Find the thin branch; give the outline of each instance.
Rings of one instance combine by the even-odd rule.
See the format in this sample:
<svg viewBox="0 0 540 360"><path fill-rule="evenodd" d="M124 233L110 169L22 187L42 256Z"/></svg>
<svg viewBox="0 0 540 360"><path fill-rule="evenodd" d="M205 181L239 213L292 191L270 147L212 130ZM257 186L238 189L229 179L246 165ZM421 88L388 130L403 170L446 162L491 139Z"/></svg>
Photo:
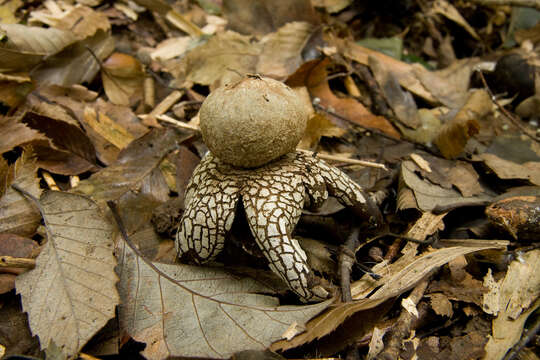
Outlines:
<svg viewBox="0 0 540 360"><path fill-rule="evenodd" d="M350 284L350 275L353 264L356 262L355 251L358 241L358 237L360 233L360 230L358 226L355 226L349 235L344 245L340 247L339 258L339 264L340 282L342 294L342 298L343 302L351 302L352 298Z"/></svg>
<svg viewBox="0 0 540 360"><path fill-rule="evenodd" d="M403 340L408 337L412 329L414 320L417 318L404 308L403 308L399 317L396 323L391 331L390 336L383 352L378 355L377 359L398 359L400 354L401 347ZM429 282L429 276L418 283L408 297L414 305L418 305L426 290Z"/></svg>
<svg viewBox="0 0 540 360"><path fill-rule="evenodd" d="M494 95L488 85L482 71L478 71L478 73L482 82L492 101L503 114L506 118L510 120L513 125L517 127L520 131L533 140L533 141L540 142L540 140L534 136L530 134L527 128L521 124L521 120L516 118L497 101Z"/></svg>
<svg viewBox="0 0 540 360"><path fill-rule="evenodd" d="M36 263L35 259L29 258L23 258L7 256L1 256L0 259L0 268L3 267L9 267L18 268L31 269L35 267L35 263Z"/></svg>

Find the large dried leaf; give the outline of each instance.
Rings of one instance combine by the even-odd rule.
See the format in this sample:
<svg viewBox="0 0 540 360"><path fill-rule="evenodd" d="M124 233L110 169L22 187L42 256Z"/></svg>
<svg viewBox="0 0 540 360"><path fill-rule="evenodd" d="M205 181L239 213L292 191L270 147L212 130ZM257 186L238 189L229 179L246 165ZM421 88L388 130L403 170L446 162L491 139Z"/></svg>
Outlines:
<svg viewBox="0 0 540 360"><path fill-rule="evenodd" d="M317 17L310 1L308 0L275 1L271 0L254 1L248 0L225 0L223 3L223 13L228 22L228 26L230 29L246 35L263 35L275 31L279 27L291 22L298 21L309 22L313 24L317 23Z"/></svg>
<svg viewBox="0 0 540 360"><path fill-rule="evenodd" d="M29 151L25 150L22 155L13 165L9 166L4 159L0 156L0 183L2 187L0 191L1 196L0 201L0 232L7 232L23 236L32 236L40 222L40 217L36 207L25 198L11 187L13 183L25 189L35 197L40 197L41 191L37 174L37 167L35 161Z"/></svg>
<svg viewBox="0 0 540 360"><path fill-rule="evenodd" d="M215 358L229 358L233 353L244 350L264 350L274 341L279 340L288 328L295 325L300 326L327 307L331 300L314 305L294 306L279 306L277 298L259 293L268 293L272 290L252 279L235 277L220 269L197 266L163 264L149 262L123 240L120 251L121 275L119 288L123 301L119 309L120 325L136 340L148 344L143 354L149 359L162 359L171 356Z"/></svg>
<svg viewBox="0 0 540 360"><path fill-rule="evenodd" d="M431 211L435 209L447 208L456 205L462 206L480 204L494 197L487 193L481 193L471 196L464 196L458 191L453 188L445 188L439 185L436 185L429 181L420 177L417 173L418 169L414 162L408 160L401 163L401 178L403 182L408 188L413 190L417 203L418 208L424 211Z"/></svg>
<svg viewBox="0 0 540 360"><path fill-rule="evenodd" d="M187 54L181 61L180 65L187 80L205 85L210 85L219 80L220 83L225 84L241 77L239 74L251 73L255 72L255 68L260 51L260 45L251 42L249 37L230 31L218 34L211 38L207 43L196 48Z"/></svg>
<svg viewBox="0 0 540 360"><path fill-rule="evenodd" d="M386 118L372 114L366 107L354 98L339 98L331 90L327 80L328 76L326 68L330 65L330 59L326 58L322 60L315 60L304 63L293 75L288 78L287 84L293 87L306 86L311 96L320 99L320 104L325 108L330 109L340 117L369 128L378 129L393 137L398 138L400 137L399 133L395 130L391 124ZM332 116L335 121L343 123L339 118Z"/></svg>
<svg viewBox="0 0 540 360"><path fill-rule="evenodd" d="M415 129L419 126L420 121L416 104L410 92L402 90L398 81L394 74L391 73L386 65L375 57L371 56L368 59L370 68L373 73L384 96L399 121L407 127Z"/></svg>
<svg viewBox="0 0 540 360"><path fill-rule="evenodd" d="M91 196L96 202L102 202L109 200L117 199L130 190L136 191L141 185L142 180L158 166L164 156L189 136L181 137L173 129L155 129L144 136L131 142L121 153L115 163L93 175L88 179L81 182L75 191Z"/></svg>
<svg viewBox="0 0 540 360"><path fill-rule="evenodd" d="M39 336L42 349L48 348L54 343L68 356L74 356L99 329L115 316L115 308L119 301L116 285L118 278L114 271L116 260L113 254L113 227L100 213L96 204L83 196L61 192L48 191L41 198L42 215L47 232L48 241L36 261L36 268L18 277L16 283L17 292L22 295L23 308L28 314L32 333Z"/></svg>
<svg viewBox="0 0 540 360"><path fill-rule="evenodd" d="M46 56L50 56L59 52L76 41L76 37L71 32L52 28L47 29L38 27L33 27L17 24L0 24L0 32L6 32L7 42L0 44L0 59L2 59L0 67L0 72L20 70L28 69L36 64Z"/></svg>
<svg viewBox="0 0 540 360"><path fill-rule="evenodd" d="M63 30L69 31L76 35L80 40L93 35L99 30L109 31L111 26L107 16L102 12L98 12L89 7L78 4L65 11L52 13L48 11L32 11L31 16L31 20L40 21L52 27Z"/></svg>
<svg viewBox="0 0 540 360"><path fill-rule="evenodd" d="M189 81L205 85L217 86L221 84L229 83L240 78L247 73L258 73L276 78L284 79L298 68L302 64L301 52L312 31L312 25L305 22L294 22L283 26L277 31L269 34L256 43L249 37L230 31L217 34L206 43L190 51L178 64L180 76Z"/></svg>
<svg viewBox="0 0 540 360"><path fill-rule="evenodd" d="M540 291L540 276L538 272L540 264L540 250L534 250L524 254L510 264L505 277L496 283L489 272L485 280L491 287L490 292L484 295L484 308L488 309L489 313L497 315L492 324L493 333L485 347L486 353L486 359L502 359L508 350L518 342L522 333L525 322L531 313L535 311L540 305L538 298Z"/></svg>
<svg viewBox="0 0 540 360"><path fill-rule="evenodd" d="M12 150L16 146L18 146L36 139L45 139L45 137L37 131L28 127L17 118L15 117L0 117L0 153Z"/></svg>
<svg viewBox="0 0 540 360"><path fill-rule="evenodd" d="M69 110L64 107L57 104L49 104L45 102L39 101L37 97L30 96L28 104L32 104L32 111L26 112L21 121L29 127L42 133L52 140L52 147L67 151L76 155L88 163L94 165L96 164L96 158L94 146L90 141L88 137L78 124L77 120L72 117Z"/></svg>
<svg viewBox="0 0 540 360"><path fill-rule="evenodd" d="M114 49L114 40L110 33L99 29L94 35L76 43L59 53L47 58L43 65L31 75L42 85L53 84L67 86L84 83L90 83L99 71L99 64L91 54L90 51L100 60L104 59L112 53Z"/></svg>
<svg viewBox="0 0 540 360"><path fill-rule="evenodd" d="M500 179L521 179L530 181L534 185L540 186L540 161L530 161L521 164L501 158L496 155L488 153L484 153L475 157L475 160L482 160Z"/></svg>
<svg viewBox="0 0 540 360"><path fill-rule="evenodd" d="M431 103L435 103L436 99L423 85L414 73L414 69L418 66L413 64L412 65L395 59L380 52L366 48L357 44L352 40L338 38L332 35L327 35L327 41L332 45L336 46L340 54L351 60L353 60L367 66L369 65L369 57L371 56L376 58L386 66L395 78L399 81L400 85L412 93Z"/></svg>
<svg viewBox="0 0 540 360"><path fill-rule="evenodd" d="M262 52L255 72L279 79L283 79L300 67L303 61L301 56L301 52L309 38L313 29L312 25L306 22L294 22L285 25L276 32L266 36L261 40Z"/></svg>

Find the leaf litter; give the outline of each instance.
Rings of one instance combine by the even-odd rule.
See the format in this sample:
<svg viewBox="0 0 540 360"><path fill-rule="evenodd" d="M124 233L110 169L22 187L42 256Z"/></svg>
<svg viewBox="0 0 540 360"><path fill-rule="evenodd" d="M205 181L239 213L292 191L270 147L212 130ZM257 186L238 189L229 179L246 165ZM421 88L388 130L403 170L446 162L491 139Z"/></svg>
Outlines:
<svg viewBox="0 0 540 360"><path fill-rule="evenodd" d="M76 357L81 351L100 356L133 352L133 340L143 343L142 355L156 360L170 356L219 358L269 355L254 351L275 350L287 358L360 355L426 359L498 359L538 351L530 333L538 318L538 195L540 154L535 106L538 101L538 15L514 7L440 1L404 2L386 8L383 2L359 4L349 1L248 2L239 0L166 3L152 0L131 2L32 2L9 1L0 6L0 149L0 238L25 248L18 252L6 245L0 256L9 266L0 267L3 318L12 320L17 330L8 335L0 323L0 349L9 354L41 355L32 330L49 358ZM198 108L210 91L247 73L257 73L284 81L302 96L312 115L300 146L323 155L371 192L384 212L387 229L376 234L362 233L350 275L351 302L341 302L337 293L332 301L302 306L268 270L239 216L222 256L207 267L178 264L172 242L183 207L183 194L192 171L207 149L198 134ZM308 255L311 268L335 285L344 277L340 260L351 225L345 210L330 203L319 213L305 212L296 230ZM110 224L106 201L114 200L134 246L129 246ZM389 171L360 167L355 159L382 161ZM399 47L389 57L383 39L399 40ZM39 200L39 207L11 186L22 188ZM15 276L20 300L11 290ZM72 331L57 331L65 322ZM17 265L36 263L34 270ZM59 269L79 267L62 275ZM43 192L49 186L63 191ZM100 273L108 281L94 281Z"/></svg>

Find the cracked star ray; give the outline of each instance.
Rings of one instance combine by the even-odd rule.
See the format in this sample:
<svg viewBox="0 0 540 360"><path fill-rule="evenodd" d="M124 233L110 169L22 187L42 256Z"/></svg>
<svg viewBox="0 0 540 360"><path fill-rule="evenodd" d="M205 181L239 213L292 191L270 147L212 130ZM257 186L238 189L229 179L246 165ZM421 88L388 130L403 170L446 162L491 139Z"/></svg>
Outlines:
<svg viewBox="0 0 540 360"><path fill-rule="evenodd" d="M369 214L372 205L360 186L338 169L328 165L322 160L297 152L292 152L269 164L253 169L242 169L233 167L222 162L210 153L205 156L195 170L186 192L186 209L180 222L175 245L180 259L187 257L199 264L213 259L224 246L225 233L231 228L237 203L241 196L250 228L257 244L268 259L270 268L288 284L291 289L304 301L312 301L322 299L311 289L313 276L308 265L305 252L291 235L304 207L315 209L323 204L329 194L336 197L344 206L353 206L363 215Z"/></svg>

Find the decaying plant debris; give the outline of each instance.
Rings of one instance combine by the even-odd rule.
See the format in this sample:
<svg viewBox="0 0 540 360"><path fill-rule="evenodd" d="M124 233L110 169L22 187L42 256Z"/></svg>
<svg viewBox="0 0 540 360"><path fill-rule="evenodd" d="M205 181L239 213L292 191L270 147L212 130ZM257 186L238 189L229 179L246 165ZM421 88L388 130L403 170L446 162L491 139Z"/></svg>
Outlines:
<svg viewBox="0 0 540 360"><path fill-rule="evenodd" d="M5 0L0 5L0 337L0 354L62 359L112 356L157 359L171 357L240 358L463 359L537 358L540 299L539 199L540 195L540 57L539 1L458 1L433 0L358 2L347 0L250 1L246 0L36 1ZM295 154L316 164L322 159L339 168L367 192L382 214L382 227L375 229L331 197L317 211L304 210L292 235L307 256L306 266L333 291L325 301L305 304L270 268L249 227L250 209L232 203L234 218L222 250L210 263L195 266L178 263L174 242L180 220L193 194L186 191L191 175L208 150L200 134L199 110L207 95L222 86L246 78L271 78L290 87L307 121L304 134L294 126L296 150L289 143L275 155ZM227 135L219 143L227 149Z"/></svg>

